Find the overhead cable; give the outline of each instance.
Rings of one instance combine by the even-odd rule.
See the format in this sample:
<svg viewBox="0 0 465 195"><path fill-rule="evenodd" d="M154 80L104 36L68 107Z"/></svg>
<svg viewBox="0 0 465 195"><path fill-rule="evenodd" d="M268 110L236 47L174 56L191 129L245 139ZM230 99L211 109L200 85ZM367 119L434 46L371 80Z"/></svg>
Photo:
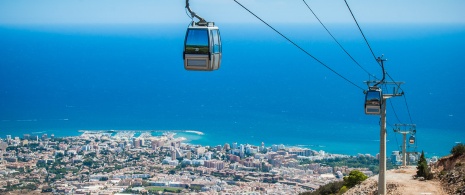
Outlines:
<svg viewBox="0 0 465 195"><path fill-rule="evenodd" d="M405 92L403 95L404 99L407 109L410 121L411 124L413 124L413 121L411 116L409 107L406 97Z"/></svg>
<svg viewBox="0 0 465 195"><path fill-rule="evenodd" d="M356 24L364 39L372 54L374 59L377 60L376 56L373 51L367 39L364 34L355 17L346 0L344 0L346 5L352 16Z"/></svg>
<svg viewBox="0 0 465 195"><path fill-rule="evenodd" d="M324 63L323 62L312 55L304 49L298 45L286 36L277 30L269 24L262 19L247 8L236 0L234 0L235 2L247 11L258 19L266 25L277 33L288 41L303 52L325 67L337 75L351 84L356 87L364 91L364 88L363 88L359 86L342 75Z"/></svg>
<svg viewBox="0 0 465 195"><path fill-rule="evenodd" d="M353 61L364 71L369 75L372 76L377 79L376 76L375 76L369 72L357 62L341 44L337 40L323 23L315 13L306 2L307 1L303 0L307 7L319 22L324 28L327 32L339 46L352 60Z"/></svg>
<svg viewBox="0 0 465 195"><path fill-rule="evenodd" d="M382 66L382 65L374 53L366 37L363 32L354 15L347 2L347 0L344 0L345 3L353 18L357 26L365 41L370 51L373 56L373 58L377 61L380 66ZM403 94L408 113L409 115L410 121L413 125L412 117L411 116L409 107L407 101L405 97L405 94ZM393 82L394 80L388 73L384 71L384 67L383 70L383 75L386 74ZM403 93L404 91L398 83L394 82L400 90L402 90ZM397 118L397 115L396 116Z"/></svg>

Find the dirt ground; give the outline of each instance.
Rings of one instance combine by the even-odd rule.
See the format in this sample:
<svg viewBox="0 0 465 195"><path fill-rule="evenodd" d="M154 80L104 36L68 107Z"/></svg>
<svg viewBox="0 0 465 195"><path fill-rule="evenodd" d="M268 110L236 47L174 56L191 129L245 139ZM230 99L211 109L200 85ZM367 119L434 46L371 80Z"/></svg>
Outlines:
<svg viewBox="0 0 465 195"><path fill-rule="evenodd" d="M440 184L437 180L422 181L416 180L412 176L416 174L416 167L410 165L409 167L386 171L386 175L387 189L388 194L411 195L426 195L447 194L443 190ZM344 194L377 194L377 189L378 175L369 178L360 185L355 187L351 189Z"/></svg>

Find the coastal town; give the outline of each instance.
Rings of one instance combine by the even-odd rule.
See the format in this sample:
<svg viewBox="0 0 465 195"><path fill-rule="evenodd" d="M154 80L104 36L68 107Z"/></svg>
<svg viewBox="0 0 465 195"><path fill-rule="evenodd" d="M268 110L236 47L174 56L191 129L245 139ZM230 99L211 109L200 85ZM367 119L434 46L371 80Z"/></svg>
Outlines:
<svg viewBox="0 0 465 195"><path fill-rule="evenodd" d="M8 136L0 142L0 191L23 191L59 194L151 194L166 193L203 194L296 194L317 189L321 186L336 181L341 181L343 176L355 169L347 166L330 166L317 162L322 160L350 158L350 155L331 154L306 148L288 147L282 144L273 144L267 147L263 142L258 146L235 142L214 146L195 145L187 143L185 138L176 136L175 132L166 132L159 136L153 136L151 132L121 131L85 131L79 136L58 138L53 135L36 135L24 134L22 138ZM366 168L356 168L369 176L374 173ZM190 133L201 133L192 130ZM376 158L369 155L358 155Z"/></svg>

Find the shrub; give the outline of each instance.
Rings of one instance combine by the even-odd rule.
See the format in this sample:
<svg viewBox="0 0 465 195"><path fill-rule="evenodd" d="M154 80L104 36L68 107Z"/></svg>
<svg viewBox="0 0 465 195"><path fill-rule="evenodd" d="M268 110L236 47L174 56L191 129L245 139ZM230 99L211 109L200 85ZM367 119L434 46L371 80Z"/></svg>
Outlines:
<svg viewBox="0 0 465 195"><path fill-rule="evenodd" d="M345 186L344 186L339 190L339 194L343 194L348 191L348 188Z"/></svg>
<svg viewBox="0 0 465 195"><path fill-rule="evenodd" d="M432 180L434 178L434 174L432 173L428 173L425 179L428 180Z"/></svg>
<svg viewBox="0 0 465 195"><path fill-rule="evenodd" d="M349 176L344 177L344 186L348 186L346 187L350 188L360 183L368 178L366 175L361 172L357 170L354 170L349 173Z"/></svg>
<svg viewBox="0 0 465 195"><path fill-rule="evenodd" d="M456 156L460 156L464 154L465 154L465 144L459 143L457 145L452 148L451 153L452 154L454 155L452 156L458 157Z"/></svg>
<svg viewBox="0 0 465 195"><path fill-rule="evenodd" d="M313 192L308 192L300 193L300 195L325 195L338 194L338 193L343 186L343 182L341 181L339 182L333 182L320 187L319 189Z"/></svg>

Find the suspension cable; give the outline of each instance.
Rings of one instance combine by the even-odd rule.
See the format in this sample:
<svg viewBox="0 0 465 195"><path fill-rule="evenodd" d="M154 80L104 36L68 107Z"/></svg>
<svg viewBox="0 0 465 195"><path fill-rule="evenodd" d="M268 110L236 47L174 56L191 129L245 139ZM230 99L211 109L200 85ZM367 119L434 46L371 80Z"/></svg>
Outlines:
<svg viewBox="0 0 465 195"><path fill-rule="evenodd" d="M192 20L193 20L193 18L190 14L189 16L188 10L189 9L185 8L186 15Z"/></svg>
<svg viewBox="0 0 465 195"><path fill-rule="evenodd" d="M372 54L374 59L377 60L376 56L373 51L367 39L364 34L355 17L346 0L344 0L346 5L352 16L356 24L364 39Z"/></svg>
<svg viewBox="0 0 465 195"><path fill-rule="evenodd" d="M397 133L394 133L395 138L397 146L396 144L396 147L399 147L400 146L398 142ZM394 129L394 126L390 124L386 121L386 123L392 128L390 129ZM387 130L386 132L388 132Z"/></svg>
<svg viewBox="0 0 465 195"><path fill-rule="evenodd" d="M382 81L378 82L375 86L385 80L385 75L386 75L397 85L398 89L402 90L402 92L405 102L407 109L409 115L410 123L413 124L412 118L411 116L409 107L405 96L404 91L398 83L394 82L394 79L386 72L385 72L382 59L378 57L377 59L376 56L373 51L366 37L363 32L347 2L347 0L344 0L344 1L354 20L367 45L373 57L378 63L382 68L383 73L383 77ZM391 101L389 101L396 117L399 122L401 122L400 121L395 111ZM417 146L417 141L415 141L415 145ZM396 138L396 143L397 141L397 136Z"/></svg>
<svg viewBox="0 0 465 195"><path fill-rule="evenodd" d="M390 104L390 105L395 116L398 122L398 123L402 124L401 120L399 118L395 109L391 100L392 99L387 99ZM385 85L383 90L386 90L387 92L387 89Z"/></svg>
<svg viewBox="0 0 465 195"><path fill-rule="evenodd" d="M408 105L405 93L403 95L404 99L407 109L410 121L411 124L413 124L413 122L410 112L409 105Z"/></svg>
<svg viewBox="0 0 465 195"><path fill-rule="evenodd" d="M400 84L394 82L401 91L402 89L402 94L403 94L402 96L404 97L404 101L406 106L410 121L411 124L413 124L413 120L412 119L411 114L408 103L406 96L403 89L401 88ZM395 80L386 72L386 75L393 81Z"/></svg>
<svg viewBox="0 0 465 195"><path fill-rule="evenodd" d="M402 123L397 114L395 110L391 100L390 99L388 100L391 106L393 112L398 122L402 124Z"/></svg>
<svg viewBox="0 0 465 195"><path fill-rule="evenodd" d="M366 69L359 64L339 42L328 29L319 18L306 2L307 1L303 0L307 7L319 22L324 28L327 32L339 46L352 60L355 63L364 71L369 75L375 77L373 78L377 79L376 76L367 71Z"/></svg>
<svg viewBox="0 0 465 195"><path fill-rule="evenodd" d="M363 91L365 91L364 88L363 88L359 86L342 75L324 63L312 55L304 49L297 44L291 40L286 36L277 30L269 24L262 19L247 8L236 0L234 0L235 2L247 11L258 19L263 23L273 30L296 47L322 65L340 77L354 86L362 90Z"/></svg>
<svg viewBox="0 0 465 195"><path fill-rule="evenodd" d="M394 80L389 74L387 71L386 74L391 80L392 82L393 80L393 82L399 89L403 91L403 90L400 85L399 83L394 82Z"/></svg>

